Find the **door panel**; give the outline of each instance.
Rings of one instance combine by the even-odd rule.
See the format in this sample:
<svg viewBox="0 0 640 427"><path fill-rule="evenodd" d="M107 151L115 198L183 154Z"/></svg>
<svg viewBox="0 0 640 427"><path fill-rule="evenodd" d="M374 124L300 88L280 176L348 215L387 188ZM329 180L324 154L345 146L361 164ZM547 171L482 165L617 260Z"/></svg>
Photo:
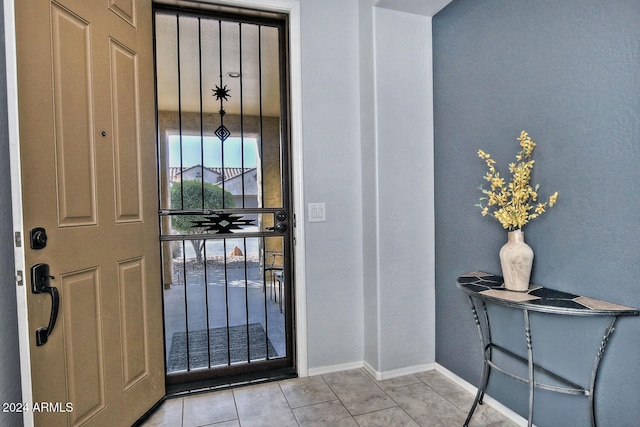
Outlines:
<svg viewBox="0 0 640 427"><path fill-rule="evenodd" d="M69 399L74 405L74 410L70 421L72 425L87 419L105 408L105 390L104 349L100 338L102 330L100 284L98 268L89 270L66 274L60 278L63 297L64 326L63 331L65 345L68 393Z"/></svg>
<svg viewBox="0 0 640 427"><path fill-rule="evenodd" d="M119 262L119 288L123 344L121 357L123 362L123 376L125 389L132 387L135 383L149 374L148 357L145 346L140 346L146 339L147 322L146 309L146 290L144 274L144 262L142 258Z"/></svg>
<svg viewBox="0 0 640 427"><path fill-rule="evenodd" d="M37 346L34 330L48 324L52 303L48 294L28 294L27 306L31 336L31 371L34 402L72 403L73 411L34 412L37 426L130 426L164 395L164 375L161 290L159 254L151 18L150 0L60 0L16 1L17 60L24 234L34 227L45 227L48 238L45 249L25 249L26 265L49 264L52 284L60 294L60 317L46 344Z"/></svg>
<svg viewBox="0 0 640 427"><path fill-rule="evenodd" d="M96 225L95 191L94 142L92 127L93 105L90 58L90 47L91 39L88 24L61 7L54 4L52 8L52 40L54 92L55 138L57 168L59 221L61 226Z"/></svg>
<svg viewBox="0 0 640 427"><path fill-rule="evenodd" d="M110 40L110 50L112 67L111 84L113 95L112 101L114 116L114 149L115 171L116 209L116 221L120 222L135 221L141 221L141 198L139 156L139 137L138 133L139 125L137 121L138 89L136 83L139 79L136 54L114 40Z"/></svg>
<svg viewBox="0 0 640 427"><path fill-rule="evenodd" d="M135 27L135 21L136 13L135 2L132 0L109 0L109 8L123 19L131 25Z"/></svg>

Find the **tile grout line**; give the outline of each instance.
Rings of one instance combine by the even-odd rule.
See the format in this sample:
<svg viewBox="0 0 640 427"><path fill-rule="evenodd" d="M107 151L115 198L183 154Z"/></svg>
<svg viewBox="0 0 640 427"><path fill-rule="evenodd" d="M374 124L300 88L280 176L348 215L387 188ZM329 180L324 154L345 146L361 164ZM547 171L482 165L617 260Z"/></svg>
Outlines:
<svg viewBox="0 0 640 427"><path fill-rule="evenodd" d="M293 417L293 418L299 427L300 423L295 414L290 402L285 393L282 387L282 383L287 380L279 380L281 381L277 381L277 384L279 389L282 394Z"/></svg>
<svg viewBox="0 0 640 427"><path fill-rule="evenodd" d="M386 390L381 387L378 380L373 377L367 370L364 370L365 374L373 381L374 385L378 387L384 394L388 398L395 404L395 407L399 409L404 413L419 426L422 425L416 421L399 403L388 394ZM384 408L368 412L362 414L354 415L351 412L333 389L330 384L329 385L321 374L322 379L334 394L339 402L343 405L349 414L351 418L355 421L357 425L362 427L358 421L356 417L364 415L377 413L394 408ZM421 381L418 377L417 379Z"/></svg>
<svg viewBox="0 0 640 427"><path fill-rule="evenodd" d="M375 384L379 387L388 398L395 403L397 408L398 408L404 413L419 426L421 427L421 424L410 414L388 393L386 389L384 389L380 386L379 382L382 382L376 379L369 373L370 377L374 380ZM407 385L403 386L400 386L393 388L394 390L399 388L409 386ZM420 382L420 378L416 377ZM376 412L378 411L373 411Z"/></svg>
<svg viewBox="0 0 640 427"><path fill-rule="evenodd" d="M340 398L338 394L331 386L326 380L323 375L319 375L323 382L331 391L336 398L336 399L345 409L349 415L351 419L353 419L355 423L359 426L361 425L359 424L355 418L355 417Z"/></svg>
<svg viewBox="0 0 640 427"><path fill-rule="evenodd" d="M327 386L331 391L333 393L337 400L345 409L349 415L349 416L357 425L361 427L361 424L357 421L355 417L345 404L340 398L336 392L326 380L322 374L321 376L322 381L327 385Z"/></svg>
<svg viewBox="0 0 640 427"><path fill-rule="evenodd" d="M412 420L419 426L422 427L422 425L410 414L390 395L389 394L386 389L383 389L383 391L395 404L396 402L397 407L401 410ZM395 390L403 387L407 387L410 385L417 384L419 383L412 383L414 384L410 384L393 388L393 390ZM425 382L420 379L420 378L414 375L415 378L419 381L423 383ZM377 384L377 380L374 379L376 382Z"/></svg>
<svg viewBox="0 0 640 427"><path fill-rule="evenodd" d="M241 427L242 427L242 423L240 419L238 407L235 390L232 389L231 391L233 399L235 411L236 413L236 419L238 422L238 426Z"/></svg>
<svg viewBox="0 0 640 427"><path fill-rule="evenodd" d="M458 410L464 415L465 411L461 408L445 394L441 392L433 386L429 384L424 380L417 376L415 377L428 387ZM451 383L457 386L455 383L440 373L434 370L437 374L443 377L446 381ZM448 395L453 395L456 393L448 393Z"/></svg>
<svg viewBox="0 0 640 427"><path fill-rule="evenodd" d="M184 401L184 397L181 397L180 399L181 413L180 422L180 426L183 427L184 425L184 415L185 417L184 410L184 406L185 402Z"/></svg>

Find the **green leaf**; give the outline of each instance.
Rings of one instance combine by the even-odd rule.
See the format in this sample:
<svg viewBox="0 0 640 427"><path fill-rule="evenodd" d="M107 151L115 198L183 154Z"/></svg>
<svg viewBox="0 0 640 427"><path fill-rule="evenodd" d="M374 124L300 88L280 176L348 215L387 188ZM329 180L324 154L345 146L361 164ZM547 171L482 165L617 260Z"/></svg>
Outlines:
<svg viewBox="0 0 640 427"><path fill-rule="evenodd" d="M211 183L194 180L186 180L182 182L174 184L171 188L171 208L177 210L200 209L210 209L231 208L235 207L235 201L232 194L228 191L224 191L218 186ZM189 215L180 215L178 216L172 216L172 227L177 231L184 233L196 233L201 231L197 229L193 230L193 221L202 220L203 216Z"/></svg>

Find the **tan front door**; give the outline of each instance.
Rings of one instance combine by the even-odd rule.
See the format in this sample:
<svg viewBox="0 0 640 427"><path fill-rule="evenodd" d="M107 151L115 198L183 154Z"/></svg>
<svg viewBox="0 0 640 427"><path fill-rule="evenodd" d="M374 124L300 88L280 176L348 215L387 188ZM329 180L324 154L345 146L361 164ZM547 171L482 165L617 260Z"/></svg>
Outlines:
<svg viewBox="0 0 640 427"><path fill-rule="evenodd" d="M59 312L54 328L40 333L42 345L36 342L36 330L50 324L55 291L36 294L29 292L28 303L32 384L36 426L130 426L163 396L165 390L158 232L151 14L151 0L16 0L16 18L19 121L26 269L42 263L49 266L49 285L59 292ZM28 232L37 227L44 228L47 237L44 249L30 249ZM25 284L32 287L28 271Z"/></svg>

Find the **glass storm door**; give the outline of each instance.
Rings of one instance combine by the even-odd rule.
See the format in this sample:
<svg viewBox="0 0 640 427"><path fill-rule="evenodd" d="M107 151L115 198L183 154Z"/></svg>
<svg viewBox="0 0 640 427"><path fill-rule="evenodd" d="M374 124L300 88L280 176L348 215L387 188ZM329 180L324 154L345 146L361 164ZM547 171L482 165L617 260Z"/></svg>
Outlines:
<svg viewBox="0 0 640 427"><path fill-rule="evenodd" d="M155 9L155 20L160 214L164 294L164 316L167 384L177 390L192 388L194 382L216 383L237 375L271 375L275 372L293 372L291 250L290 231L294 224L290 214L286 66L286 21L283 16L245 15L216 11L163 8Z"/></svg>

